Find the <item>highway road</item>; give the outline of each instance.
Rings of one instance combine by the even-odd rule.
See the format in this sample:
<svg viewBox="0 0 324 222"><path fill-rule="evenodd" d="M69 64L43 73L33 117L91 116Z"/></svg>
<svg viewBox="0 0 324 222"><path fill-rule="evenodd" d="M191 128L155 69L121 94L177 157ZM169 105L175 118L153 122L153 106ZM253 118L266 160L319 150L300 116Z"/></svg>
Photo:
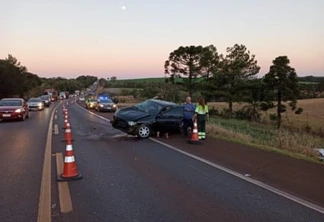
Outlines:
<svg viewBox="0 0 324 222"><path fill-rule="evenodd" d="M25 122L16 122L0 123L1 146L0 155L0 189L0 221L37 221L37 216L44 218L50 214L51 221L107 221L111 222L160 221L172 222L193 221L274 221L278 222L283 221L324 221L324 215L310 206L300 204L272 192L234 175L205 163L202 159L196 159L149 139L144 140L128 137L123 133L112 128L107 120L98 117L74 104L67 105L69 116L69 121L72 127L73 147L78 171L83 175L83 179L67 182L57 182L56 177L62 164L65 148L63 124L64 120L61 107L53 115L53 120L49 126L51 116L50 109L42 113L32 113L31 118ZM42 172L51 172L50 177ZM47 141L48 131L51 136ZM13 136L14 131L19 136ZM40 183L46 184L41 188ZM45 181L50 180L50 185Z"/></svg>
<svg viewBox="0 0 324 222"><path fill-rule="evenodd" d="M48 129L50 117L54 106L39 112L30 112L30 117L24 121L12 121L0 122L0 222L9 221L37 221L39 195L41 183L44 154L46 142L46 136Z"/></svg>

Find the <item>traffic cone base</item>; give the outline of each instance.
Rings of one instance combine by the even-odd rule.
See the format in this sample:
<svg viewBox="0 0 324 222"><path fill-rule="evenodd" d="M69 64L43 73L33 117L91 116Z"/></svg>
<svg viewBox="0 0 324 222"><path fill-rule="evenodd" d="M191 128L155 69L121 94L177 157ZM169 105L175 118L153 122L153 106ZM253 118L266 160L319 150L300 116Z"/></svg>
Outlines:
<svg viewBox="0 0 324 222"><path fill-rule="evenodd" d="M75 180L79 180L83 178L82 174L78 173L78 175L73 177L65 177L62 175L60 175L57 179L58 182L71 181Z"/></svg>
<svg viewBox="0 0 324 222"><path fill-rule="evenodd" d="M203 143L200 141L199 140L198 133L197 120L195 119L194 123L194 127L191 133L190 138L188 141L189 144L200 145Z"/></svg>

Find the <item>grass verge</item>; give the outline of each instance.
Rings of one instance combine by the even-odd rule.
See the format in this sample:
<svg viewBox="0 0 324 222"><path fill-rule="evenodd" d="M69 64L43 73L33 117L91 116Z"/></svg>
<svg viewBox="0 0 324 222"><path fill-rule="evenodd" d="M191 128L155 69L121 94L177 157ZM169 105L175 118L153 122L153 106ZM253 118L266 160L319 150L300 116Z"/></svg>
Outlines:
<svg viewBox="0 0 324 222"><path fill-rule="evenodd" d="M294 132L287 129L281 129L279 130L270 126L246 121L232 119L212 118L207 125L207 131L213 138L219 138L253 147L277 153L290 156L295 158L323 164L324 163L318 160L318 154L314 148L324 146L324 138L299 132Z"/></svg>

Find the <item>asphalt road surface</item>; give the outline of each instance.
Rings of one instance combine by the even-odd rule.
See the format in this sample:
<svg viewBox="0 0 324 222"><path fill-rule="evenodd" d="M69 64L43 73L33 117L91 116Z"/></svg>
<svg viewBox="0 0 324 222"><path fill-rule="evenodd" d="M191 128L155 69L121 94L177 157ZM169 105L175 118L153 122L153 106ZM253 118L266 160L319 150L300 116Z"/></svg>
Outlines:
<svg viewBox="0 0 324 222"><path fill-rule="evenodd" d="M128 137L123 133L112 128L107 120L98 117L82 109L75 104L69 104L67 108L69 113L69 121L72 127L73 147L78 170L84 177L80 180L65 182L56 182L57 168L62 160L66 146L63 129L64 117L60 107L53 119L53 132L50 150L50 159L45 158L48 151L46 144L50 115L50 109L37 113L32 113L31 118L23 122L10 122L0 123L0 221L37 221L37 214L46 215L47 206L50 208L50 221L75 221L144 222L148 221L183 222L196 221L200 222L217 221L276 221L304 221L311 222L324 221L324 215L320 213L218 169L166 147L151 140L140 140ZM50 167L51 176L50 203L45 202L48 198L40 198L49 186L41 186L43 167ZM50 160L49 165L43 164Z"/></svg>
<svg viewBox="0 0 324 222"><path fill-rule="evenodd" d="M43 164L46 139L50 117L55 103L50 107L38 112L34 111L29 113L29 118L24 121L10 121L0 122L0 222L8 221L12 222L25 221L37 221L38 206Z"/></svg>

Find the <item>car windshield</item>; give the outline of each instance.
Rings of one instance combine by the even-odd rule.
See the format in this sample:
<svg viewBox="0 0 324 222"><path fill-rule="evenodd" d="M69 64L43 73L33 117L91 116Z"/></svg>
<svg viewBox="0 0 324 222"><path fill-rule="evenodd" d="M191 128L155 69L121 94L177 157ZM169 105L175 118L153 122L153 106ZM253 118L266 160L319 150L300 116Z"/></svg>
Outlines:
<svg viewBox="0 0 324 222"><path fill-rule="evenodd" d="M113 103L110 99L106 99L104 100L100 100L101 103Z"/></svg>
<svg viewBox="0 0 324 222"><path fill-rule="evenodd" d="M22 101L20 100L1 100L0 102L0 106L20 106L22 105Z"/></svg>
<svg viewBox="0 0 324 222"><path fill-rule="evenodd" d="M41 102L41 100L36 98L32 98L27 101L29 102Z"/></svg>
<svg viewBox="0 0 324 222"><path fill-rule="evenodd" d="M41 96L40 99L49 99L49 96L47 95L43 96Z"/></svg>
<svg viewBox="0 0 324 222"><path fill-rule="evenodd" d="M145 101L141 103L135 105L135 106L137 109L150 114L154 115L160 112L163 107L163 106L149 100Z"/></svg>

